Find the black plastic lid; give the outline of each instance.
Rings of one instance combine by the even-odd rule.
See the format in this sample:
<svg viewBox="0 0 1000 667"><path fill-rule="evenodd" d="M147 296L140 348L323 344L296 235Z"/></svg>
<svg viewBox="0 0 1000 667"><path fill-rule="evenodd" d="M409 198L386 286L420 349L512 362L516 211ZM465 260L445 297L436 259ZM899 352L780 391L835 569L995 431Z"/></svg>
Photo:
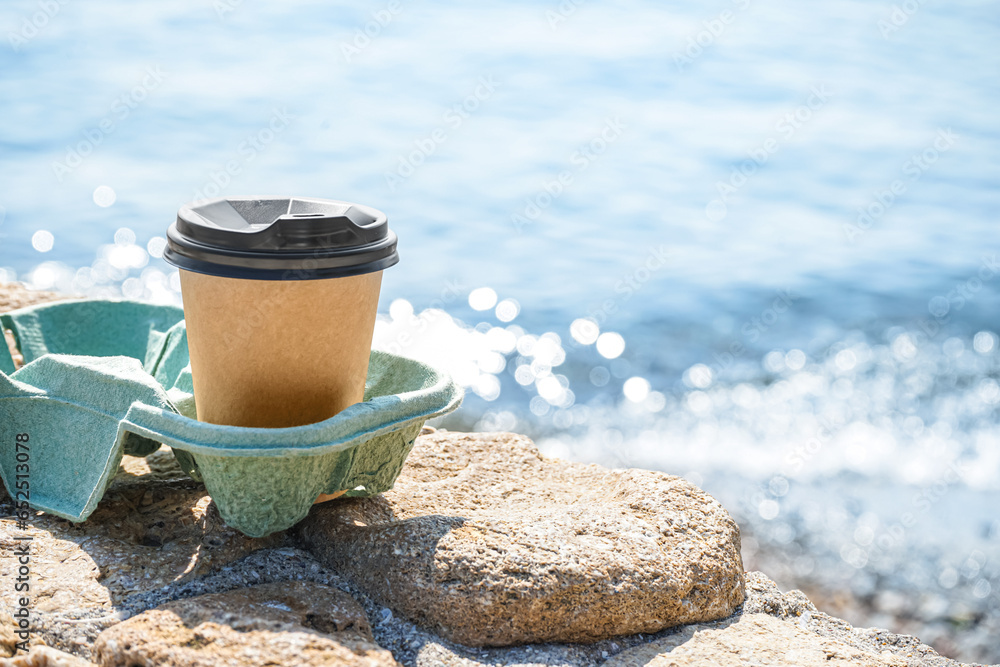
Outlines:
<svg viewBox="0 0 1000 667"><path fill-rule="evenodd" d="M172 265L194 272L230 278L269 280L303 280L342 277L379 271L398 263L397 237L388 227L386 214L369 207L340 201L309 198L267 197L235 197L203 200L186 204L179 209L176 222L169 227L163 259Z"/></svg>

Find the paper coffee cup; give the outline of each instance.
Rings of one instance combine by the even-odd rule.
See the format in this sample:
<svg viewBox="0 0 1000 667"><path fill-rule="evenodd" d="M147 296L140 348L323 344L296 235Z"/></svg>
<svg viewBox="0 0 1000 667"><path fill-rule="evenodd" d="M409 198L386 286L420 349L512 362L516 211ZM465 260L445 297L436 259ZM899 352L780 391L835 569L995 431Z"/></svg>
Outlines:
<svg viewBox="0 0 1000 667"><path fill-rule="evenodd" d="M383 270L398 262L395 234L388 227L386 216L375 209L346 202L319 199L250 197L206 200L181 206L175 223L168 229L164 259L179 268L197 415L200 421L244 427L289 427L319 422L362 400Z"/></svg>

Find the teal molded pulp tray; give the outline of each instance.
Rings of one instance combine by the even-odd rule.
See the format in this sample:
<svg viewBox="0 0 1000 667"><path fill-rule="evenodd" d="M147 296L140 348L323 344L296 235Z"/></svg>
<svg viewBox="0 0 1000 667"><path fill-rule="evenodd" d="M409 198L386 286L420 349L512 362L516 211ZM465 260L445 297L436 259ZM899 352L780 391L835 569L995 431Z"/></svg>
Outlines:
<svg viewBox="0 0 1000 667"><path fill-rule="evenodd" d="M204 483L226 523L256 538L290 527L306 516L317 496L347 490L346 496L371 496L391 488L425 421L456 409L462 400L462 391L446 374L419 362L383 352L372 350L364 399L326 421L292 428L245 428L196 422L183 311L179 308L118 300L78 300L39 305L0 315L3 326L13 332L26 364L15 372L6 344L0 347L0 473L11 497L27 489L31 506L73 521L83 521L92 513L120 465L122 455L146 456L165 443L188 474Z"/></svg>

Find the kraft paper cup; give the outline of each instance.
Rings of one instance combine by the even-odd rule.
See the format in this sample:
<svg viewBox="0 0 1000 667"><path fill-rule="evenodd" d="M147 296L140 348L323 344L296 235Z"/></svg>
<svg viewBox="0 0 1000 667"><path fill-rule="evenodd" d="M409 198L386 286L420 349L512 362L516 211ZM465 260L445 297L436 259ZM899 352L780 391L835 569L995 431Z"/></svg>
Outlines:
<svg viewBox="0 0 1000 667"><path fill-rule="evenodd" d="M397 263L396 238L382 212L365 206L335 200L271 197L245 197L208 200L184 205L168 231L164 259L179 268L198 421L234 426L274 428L298 426L322 421L362 400L383 270Z"/></svg>
<svg viewBox="0 0 1000 667"><path fill-rule="evenodd" d="M245 427L292 427L321 421L360 401L363 397L381 281L382 271L341 278L293 281L257 281L220 277L181 270L181 284L197 413L199 421Z"/></svg>

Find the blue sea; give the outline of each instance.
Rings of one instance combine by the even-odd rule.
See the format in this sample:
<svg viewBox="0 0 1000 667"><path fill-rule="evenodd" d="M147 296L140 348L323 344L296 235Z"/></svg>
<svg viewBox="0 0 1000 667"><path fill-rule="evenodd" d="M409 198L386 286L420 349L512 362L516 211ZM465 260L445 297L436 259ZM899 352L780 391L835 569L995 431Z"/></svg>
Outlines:
<svg viewBox="0 0 1000 667"><path fill-rule="evenodd" d="M468 389L467 402L445 427L525 431L550 455L617 466L647 467L685 476L715 495L742 524L746 567L761 567L785 588L800 586L855 624L911 631L950 656L1000 663L1000 337L1000 126L1000 6L995 2L716 0L699 4L632 0L607 5L579 0L495 3L202 0L133 4L93 0L9 0L0 10L0 279L93 295L180 303L178 275L161 259L165 231L180 204L200 197L272 194L323 197L361 202L385 211L400 240L400 263L385 273L375 345L446 366Z"/></svg>

